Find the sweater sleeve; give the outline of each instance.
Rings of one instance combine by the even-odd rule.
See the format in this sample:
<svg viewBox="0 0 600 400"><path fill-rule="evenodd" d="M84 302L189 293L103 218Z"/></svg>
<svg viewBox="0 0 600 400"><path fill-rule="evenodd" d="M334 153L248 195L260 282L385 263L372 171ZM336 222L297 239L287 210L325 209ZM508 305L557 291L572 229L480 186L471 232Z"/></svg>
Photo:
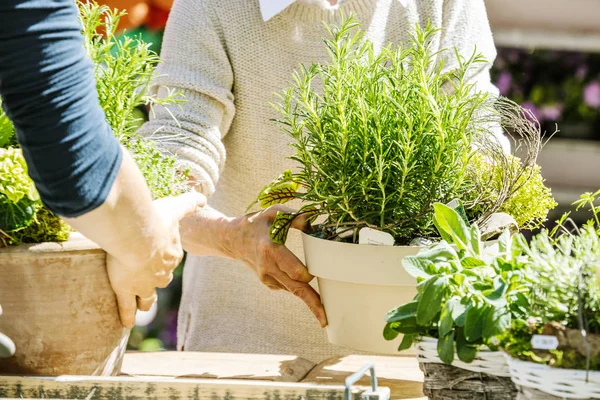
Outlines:
<svg viewBox="0 0 600 400"><path fill-rule="evenodd" d="M482 54L487 62L477 64L469 75L469 82L473 84L476 90L484 91L496 96L500 93L491 81L490 70L495 60L497 55L484 1L480 0L444 0L443 13L443 26L441 44L441 49L450 49L457 48L460 55L465 58L470 58L475 51ZM491 129L501 145L506 152L510 152L510 143L499 124ZM444 60L448 69L458 67L453 51L446 54L451 54L451 58Z"/></svg>
<svg viewBox="0 0 600 400"><path fill-rule="evenodd" d="M0 5L0 93L6 113L13 122L32 178L45 205L57 214L69 217L75 217L90 211L102 204L108 195L119 169L122 155L120 146L105 120L104 114L98 102L92 65L85 52L77 8L73 0L1 0Z"/></svg>
<svg viewBox="0 0 600 400"><path fill-rule="evenodd" d="M183 103L169 107L155 106L152 111L150 119L138 132L146 137L153 136L163 149L173 154L178 158L181 168L189 170L191 177L199 187L203 194L209 196L213 194L218 180L225 163L226 152L222 141L229 129L235 112L232 92L233 74L226 51L220 26L205 0L176 0L171 12L163 40L161 57L164 61L159 66L154 80L152 90L158 93L159 97L166 96L169 91L179 91L185 99Z"/></svg>

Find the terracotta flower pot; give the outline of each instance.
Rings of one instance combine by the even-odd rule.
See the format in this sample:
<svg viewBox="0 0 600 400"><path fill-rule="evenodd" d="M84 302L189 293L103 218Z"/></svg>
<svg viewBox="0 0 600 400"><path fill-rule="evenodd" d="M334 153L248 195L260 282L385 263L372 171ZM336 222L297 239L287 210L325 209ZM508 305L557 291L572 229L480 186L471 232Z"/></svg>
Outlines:
<svg viewBox="0 0 600 400"><path fill-rule="evenodd" d="M388 311L412 300L417 293L416 280L405 271L402 265L403 257L416 255L421 248L416 246L383 246L363 245L330 241L303 234L303 240L306 264L310 273L318 279L319 290L328 320L327 332L329 341L333 344L344 347L373 353L397 355L399 340L387 341L383 338L383 330L386 324L385 317Z"/></svg>
<svg viewBox="0 0 600 400"><path fill-rule="evenodd" d="M119 370L128 335L120 323L115 296L111 288L106 271L106 255L97 245L78 234L73 234L68 242L17 246L0 249L0 302L4 312L0 319L0 331L10 337L16 344L16 355L7 359L0 359L0 373L44 375L112 375Z"/></svg>

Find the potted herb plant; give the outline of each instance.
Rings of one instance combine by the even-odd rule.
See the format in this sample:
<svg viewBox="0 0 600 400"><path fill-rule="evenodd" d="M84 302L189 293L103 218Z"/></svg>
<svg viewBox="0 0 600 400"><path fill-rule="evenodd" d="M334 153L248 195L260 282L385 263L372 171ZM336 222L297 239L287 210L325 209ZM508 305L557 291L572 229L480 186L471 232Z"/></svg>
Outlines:
<svg viewBox="0 0 600 400"><path fill-rule="evenodd" d="M106 254L95 244L75 232L57 216L44 207L27 172L27 167L17 143L12 125L5 115L0 115L0 182L0 301L4 312L0 320L0 330L15 342L16 352L13 357L0 360L0 373L54 375L69 374L76 375L111 374L118 371L128 335L120 323L116 301L106 273ZM154 147L154 143L136 136L135 131L141 121L140 108L160 100L148 92L149 82L158 56L150 51L147 44L131 38L119 42L115 37L115 29L122 14L91 3L79 3L80 13L86 48L94 64L100 103L115 134L134 157L155 197L162 197L182 192L186 177L177 171L174 159L163 155ZM177 102L175 94L160 102Z"/></svg>
<svg viewBox="0 0 600 400"><path fill-rule="evenodd" d="M412 301L390 311L386 318L387 323L383 335L388 340L394 340L400 334L404 334L398 350L406 350L415 343L420 366L424 373L424 393L431 399L514 399L516 394L504 356L497 348L493 339L508 329L513 319L523 319L527 315L529 279L525 273L525 265L518 256L518 247L526 243L522 235L512 236L507 229L494 244L486 247L477 224L470 227L456 211L442 204L435 204L435 218L443 240L423 250L415 256L406 257L403 261L403 269L418 280L418 292Z"/></svg>
<svg viewBox="0 0 600 400"><path fill-rule="evenodd" d="M304 66L294 76L293 85L281 95L281 103L277 107L282 117L279 122L290 136L296 152L291 158L298 163L298 169L286 171L259 194L257 202L264 207L294 199L300 199L305 205L295 214L280 213L272 226L271 237L274 242L284 244L292 219L303 216L316 223L314 232L303 236L305 259L310 273L316 276L329 324L327 330L330 342L345 347L380 353L394 353L397 347L381 338L382 314L399 303L410 302L417 292L417 280L400 267L402 259L418 252L422 245L438 238L433 215L433 204L453 202L469 220L487 224L485 240L508 224L516 228L515 218L523 224L537 225L554 204L534 162L541 146L539 127L523 109L508 100L476 91L467 78L471 70L485 60L476 53L466 60L456 53L458 67L448 70L435 62L441 57L429 45L438 32L430 26L416 29L405 47L388 47L376 52L371 42L365 39L353 17L343 20L339 27L330 27L331 39L324 41L331 57L330 63ZM518 161L502 151L492 131L500 125L513 132L515 139L528 149L524 158ZM519 190L530 182L541 197L535 203ZM500 212L510 212L514 218Z"/></svg>
<svg viewBox="0 0 600 400"><path fill-rule="evenodd" d="M514 322L510 328L500 339L500 344L506 353L512 379L519 390L519 399L600 399L600 289L597 273L600 262L600 226L597 199L600 193L585 193L576 204L578 209L588 206L592 213L592 218L586 225L571 232L564 218L553 232L544 232L533 238L529 246L524 247L523 251L534 279L531 290L528 318Z"/></svg>

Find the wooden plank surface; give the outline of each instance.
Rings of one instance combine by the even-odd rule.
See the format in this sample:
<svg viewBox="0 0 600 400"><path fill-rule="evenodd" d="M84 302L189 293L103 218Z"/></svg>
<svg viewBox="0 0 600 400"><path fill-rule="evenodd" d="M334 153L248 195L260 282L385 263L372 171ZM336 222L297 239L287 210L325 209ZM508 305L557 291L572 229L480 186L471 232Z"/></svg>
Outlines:
<svg viewBox="0 0 600 400"><path fill-rule="evenodd" d="M306 383L297 383L241 380L221 380L151 377L87 377L67 376L51 378L38 377L2 376L0 380L0 397L30 399L46 398L100 400L163 400L191 399L196 400L217 400L246 399L255 400L292 399L319 400L344 400L345 390L343 386L335 385L318 385ZM361 393L370 392L370 388L354 387L351 393L352 400L361 400ZM380 392L383 396L378 399L386 400L389 396L389 389L382 388Z"/></svg>
<svg viewBox="0 0 600 400"><path fill-rule="evenodd" d="M342 384L349 375L367 364L374 364L380 386L390 387L392 399L404 399L419 400L424 399L422 390L423 380L423 375L414 356L410 357L364 356L351 355L346 357L330 359L316 366L302 381L307 383L328 384ZM366 386L370 385L370 378L366 375L357 384Z"/></svg>
<svg viewBox="0 0 600 400"><path fill-rule="evenodd" d="M121 371L121 375L138 376L158 376L215 379L235 379L262 380L282 382L300 382L316 365L305 359L293 356L246 354L210 353L190 352L172 352L129 352L125 354Z"/></svg>

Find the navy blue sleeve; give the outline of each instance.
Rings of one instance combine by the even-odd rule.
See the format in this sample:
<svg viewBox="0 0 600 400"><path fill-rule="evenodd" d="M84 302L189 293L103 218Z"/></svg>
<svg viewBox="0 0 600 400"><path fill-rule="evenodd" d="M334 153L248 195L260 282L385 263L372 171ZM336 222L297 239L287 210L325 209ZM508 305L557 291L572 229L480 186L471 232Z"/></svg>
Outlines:
<svg viewBox="0 0 600 400"><path fill-rule="evenodd" d="M14 124L29 170L44 203L49 209L62 216L75 217L95 209L104 202L113 184L121 164L122 152L118 141L113 135L98 101L92 63L85 51L78 16L78 10L73 0L0 0L0 93L5 111Z"/></svg>

